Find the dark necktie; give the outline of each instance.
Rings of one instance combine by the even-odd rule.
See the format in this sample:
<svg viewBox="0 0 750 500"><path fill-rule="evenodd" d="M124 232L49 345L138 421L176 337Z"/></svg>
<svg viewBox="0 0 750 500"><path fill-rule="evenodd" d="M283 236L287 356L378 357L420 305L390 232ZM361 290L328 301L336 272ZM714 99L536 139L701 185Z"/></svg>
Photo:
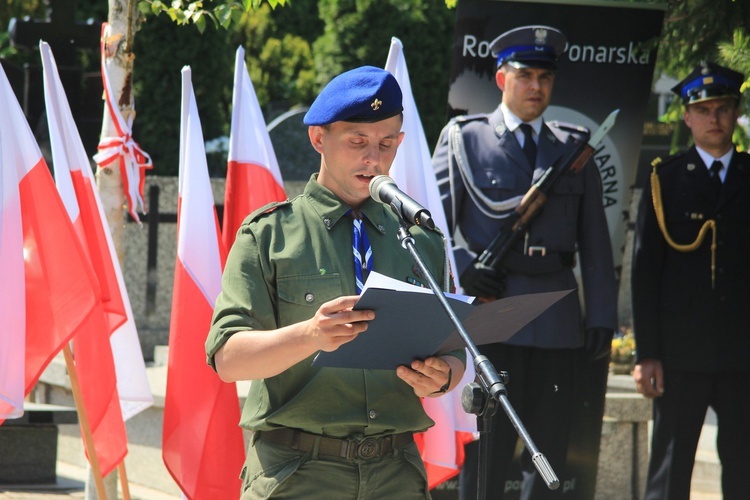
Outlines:
<svg viewBox="0 0 750 500"><path fill-rule="evenodd" d="M722 183L720 175L720 171L722 170L723 166L722 162L715 160L711 165L710 169L712 184L716 194L718 195L721 191Z"/></svg>
<svg viewBox="0 0 750 500"><path fill-rule="evenodd" d="M536 144L533 139L533 129L529 124L523 123L519 125L524 135L524 139L523 150L532 167L534 167L536 158L537 150Z"/></svg>
<svg viewBox="0 0 750 500"><path fill-rule="evenodd" d="M354 264L355 278L355 282L357 293L361 293L365 279L365 274L371 270L373 262L371 246L365 230L365 225L361 213L350 210L347 214L353 219L353 245L352 245Z"/></svg>

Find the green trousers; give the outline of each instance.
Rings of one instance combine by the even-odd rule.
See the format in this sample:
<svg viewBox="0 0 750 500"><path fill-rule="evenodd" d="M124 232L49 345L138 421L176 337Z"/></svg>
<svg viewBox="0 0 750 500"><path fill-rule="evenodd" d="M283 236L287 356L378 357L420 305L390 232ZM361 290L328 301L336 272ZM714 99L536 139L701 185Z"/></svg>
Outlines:
<svg viewBox="0 0 750 500"><path fill-rule="evenodd" d="M431 499L427 484L426 472L415 443L385 456L368 459L349 459L322 455L315 457L312 453L298 451L259 439L254 436L250 445L245 465L242 471L243 489L241 500L273 499L314 500L368 500L372 499L427 500Z"/></svg>

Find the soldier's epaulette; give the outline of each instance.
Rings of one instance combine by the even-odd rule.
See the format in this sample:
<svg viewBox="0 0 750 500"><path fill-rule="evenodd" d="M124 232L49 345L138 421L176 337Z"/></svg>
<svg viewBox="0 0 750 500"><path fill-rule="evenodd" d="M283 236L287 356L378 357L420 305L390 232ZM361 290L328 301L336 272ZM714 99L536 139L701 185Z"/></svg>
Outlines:
<svg viewBox="0 0 750 500"><path fill-rule="evenodd" d="M680 153L673 155L669 156L664 159L657 157L652 160L651 165L654 169L662 167L682 157L685 153Z"/></svg>
<svg viewBox="0 0 750 500"><path fill-rule="evenodd" d="M580 139L581 138L590 136L590 132L588 128L570 123L554 120L549 122L545 122L549 128L556 128L567 133L575 136Z"/></svg>
<svg viewBox="0 0 750 500"><path fill-rule="evenodd" d="M248 220L253 221L257 220L260 216L265 215L271 213L281 207L291 204L291 200L287 199L288 200L273 202L269 203L259 208L254 211L248 216Z"/></svg>
<svg viewBox="0 0 750 500"><path fill-rule="evenodd" d="M458 115L452 118L453 122L463 123L483 119L487 119L487 114L473 114L471 115Z"/></svg>

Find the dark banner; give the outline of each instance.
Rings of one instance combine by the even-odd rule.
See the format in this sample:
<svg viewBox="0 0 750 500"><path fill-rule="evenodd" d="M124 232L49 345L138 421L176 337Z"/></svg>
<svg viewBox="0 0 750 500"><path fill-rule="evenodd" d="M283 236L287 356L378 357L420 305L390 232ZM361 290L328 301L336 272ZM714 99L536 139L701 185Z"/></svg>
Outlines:
<svg viewBox="0 0 750 500"><path fill-rule="evenodd" d="M603 199L611 236L616 266L621 266L627 225L622 213L629 207L632 186L635 181L651 89L656 55L656 40L661 33L664 11L662 5L619 2L584 1L580 2L460 0L457 7L449 93L449 116L491 112L500 104L501 94L495 83L496 62L489 52L489 43L504 31L526 25L547 25L561 30L568 39L568 51L560 62L550 106L544 114L546 120L560 120L589 128L594 133L612 110L619 109L616 124L597 148L594 157L603 181ZM571 431L568 470L555 470L560 479L565 499L594 499L601 427L608 366L606 360L589 364L581 351L580 369L576 376L578 399ZM517 498L521 483L520 471L515 478L509 478L506 484L507 498ZM444 491L435 491L435 498L449 498ZM501 411L494 418L506 418Z"/></svg>

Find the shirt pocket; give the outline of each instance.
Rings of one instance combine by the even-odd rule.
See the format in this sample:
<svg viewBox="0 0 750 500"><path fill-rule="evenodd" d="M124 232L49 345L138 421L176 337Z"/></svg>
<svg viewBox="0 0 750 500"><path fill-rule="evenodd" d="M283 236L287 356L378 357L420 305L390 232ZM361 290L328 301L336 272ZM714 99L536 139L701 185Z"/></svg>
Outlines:
<svg viewBox="0 0 750 500"><path fill-rule="evenodd" d="M559 218L558 223L563 223L575 224L577 220L581 201L584 194L585 189L583 173L578 174L566 173L561 176L553 186L544 212L552 212L555 216Z"/></svg>
<svg viewBox="0 0 750 500"><path fill-rule="evenodd" d="M339 274L328 274L326 275L301 275L280 277L277 281L277 286L279 301L279 313L278 324L283 327L311 318L322 304L343 295L341 280Z"/></svg>
<svg viewBox="0 0 750 500"><path fill-rule="evenodd" d="M474 172L474 185L478 188L486 195L495 201L502 201L517 195L517 187L519 184L518 177L511 172L498 171L497 169L480 169Z"/></svg>

